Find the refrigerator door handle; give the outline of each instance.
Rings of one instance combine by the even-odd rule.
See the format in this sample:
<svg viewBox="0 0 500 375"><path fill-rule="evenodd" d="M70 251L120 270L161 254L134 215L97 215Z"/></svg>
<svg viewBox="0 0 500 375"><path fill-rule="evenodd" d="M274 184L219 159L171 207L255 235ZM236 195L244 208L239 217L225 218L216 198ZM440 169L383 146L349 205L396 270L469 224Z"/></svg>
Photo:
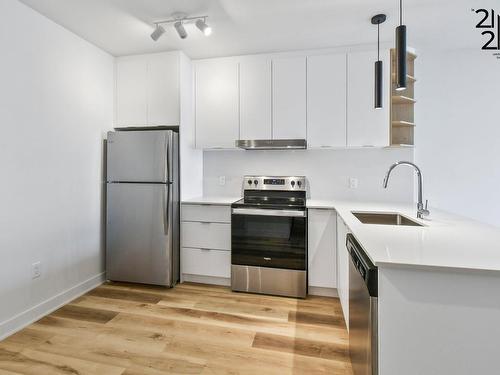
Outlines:
<svg viewBox="0 0 500 375"><path fill-rule="evenodd" d="M172 132L168 132L170 133L167 133L165 143L166 141L166 150L165 171L165 182L168 183L172 183L171 176L171 164L173 155L172 154Z"/></svg>
<svg viewBox="0 0 500 375"><path fill-rule="evenodd" d="M170 208L170 189L171 185L169 184L165 184L164 189L165 189L164 194L164 218L163 216L164 231L165 235L169 235L169 224L170 224L169 220L170 214L169 216Z"/></svg>

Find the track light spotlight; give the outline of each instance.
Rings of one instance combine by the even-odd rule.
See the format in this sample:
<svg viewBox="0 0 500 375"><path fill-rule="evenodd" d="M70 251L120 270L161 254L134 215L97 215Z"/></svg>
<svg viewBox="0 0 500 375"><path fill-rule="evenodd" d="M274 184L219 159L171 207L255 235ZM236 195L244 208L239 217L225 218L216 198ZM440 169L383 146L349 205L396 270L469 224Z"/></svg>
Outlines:
<svg viewBox="0 0 500 375"><path fill-rule="evenodd" d="M211 35L212 31L212 28L206 23L204 19L198 19L195 24L196 24L196 26L200 31L204 33L205 36L207 36Z"/></svg>
<svg viewBox="0 0 500 375"><path fill-rule="evenodd" d="M178 21L174 23L174 26L180 38L183 39L187 38L187 33L183 25L182 21Z"/></svg>
<svg viewBox="0 0 500 375"><path fill-rule="evenodd" d="M155 42L165 33L165 29L160 25L156 25L155 29L151 35L151 37Z"/></svg>

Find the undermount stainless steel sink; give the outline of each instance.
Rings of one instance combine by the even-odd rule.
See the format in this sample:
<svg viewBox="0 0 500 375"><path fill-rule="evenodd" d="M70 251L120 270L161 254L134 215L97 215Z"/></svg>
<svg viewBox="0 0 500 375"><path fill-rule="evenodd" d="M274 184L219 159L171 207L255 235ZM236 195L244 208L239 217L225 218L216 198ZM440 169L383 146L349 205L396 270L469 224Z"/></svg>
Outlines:
<svg viewBox="0 0 500 375"><path fill-rule="evenodd" d="M351 212L361 223L366 224L394 225L397 226L418 226L422 227L423 225L407 217L400 214L394 213L363 212Z"/></svg>

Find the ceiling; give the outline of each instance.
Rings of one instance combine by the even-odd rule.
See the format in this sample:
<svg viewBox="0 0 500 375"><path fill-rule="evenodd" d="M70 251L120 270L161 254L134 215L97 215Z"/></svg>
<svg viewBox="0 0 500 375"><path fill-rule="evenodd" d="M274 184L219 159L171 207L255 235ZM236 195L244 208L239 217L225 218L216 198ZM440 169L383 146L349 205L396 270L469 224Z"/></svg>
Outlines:
<svg viewBox="0 0 500 375"><path fill-rule="evenodd" d="M199 58L301 49L307 49L371 43L376 42L376 28L369 22L372 15L383 12L389 16L387 22L381 26L381 41L394 41L394 29L398 21L398 0L170 0L19 0L80 36L115 56L183 49L191 58ZM474 27L480 18L470 9L478 5L477 0L405 0L405 22L408 26L409 44L417 48L479 48L483 39ZM182 41L171 27L167 28L167 33L156 43L150 39L154 21L167 18L174 12L184 12L191 16L209 15L208 21L215 31L208 39L191 25L187 25L188 38ZM498 8L497 0L482 0L480 7Z"/></svg>

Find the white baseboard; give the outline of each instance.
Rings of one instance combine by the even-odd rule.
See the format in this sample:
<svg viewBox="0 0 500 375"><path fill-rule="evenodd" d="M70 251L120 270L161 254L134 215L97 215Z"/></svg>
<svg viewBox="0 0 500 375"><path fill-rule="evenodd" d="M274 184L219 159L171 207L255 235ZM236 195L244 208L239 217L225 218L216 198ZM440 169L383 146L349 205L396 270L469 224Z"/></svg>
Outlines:
<svg viewBox="0 0 500 375"><path fill-rule="evenodd" d="M226 286L230 286L231 284L231 279L229 278L216 277L208 276L197 275L187 274L182 274L181 281L182 282L191 282L195 283L215 285Z"/></svg>
<svg viewBox="0 0 500 375"><path fill-rule="evenodd" d="M315 287L309 286L308 290L308 294L311 295L318 296L333 297L337 298L338 296L338 292L336 288Z"/></svg>
<svg viewBox="0 0 500 375"><path fill-rule="evenodd" d="M0 323L0 341L24 328L68 303L100 285L105 281L105 271L77 285L72 287L21 313L6 321Z"/></svg>

